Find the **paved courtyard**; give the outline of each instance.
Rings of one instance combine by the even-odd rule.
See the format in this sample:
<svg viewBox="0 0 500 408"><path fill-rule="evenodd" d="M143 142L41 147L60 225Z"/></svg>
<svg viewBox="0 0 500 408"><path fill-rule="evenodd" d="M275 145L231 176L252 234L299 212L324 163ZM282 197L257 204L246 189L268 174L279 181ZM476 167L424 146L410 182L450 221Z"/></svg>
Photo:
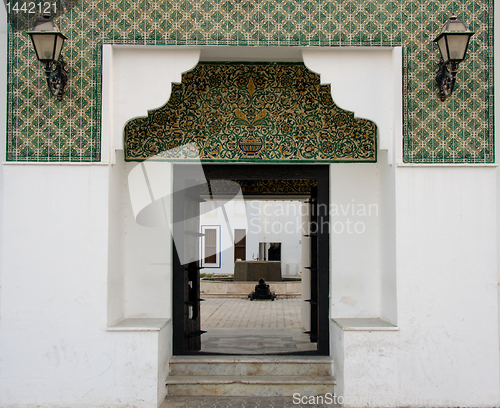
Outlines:
<svg viewBox="0 0 500 408"><path fill-rule="evenodd" d="M301 321L301 299L281 299L261 301L238 298L207 298L201 305L201 329L207 331L202 337L202 352L234 354L269 354L299 352L315 350L316 344L310 342L309 337L304 331Z"/></svg>
<svg viewBox="0 0 500 408"><path fill-rule="evenodd" d="M297 298L269 300L258 300L250 301L249 299L235 298L208 298L201 303L201 325L203 330L212 329L217 329L266 328L272 329L291 328L302 328L301 319L301 305L303 301Z"/></svg>

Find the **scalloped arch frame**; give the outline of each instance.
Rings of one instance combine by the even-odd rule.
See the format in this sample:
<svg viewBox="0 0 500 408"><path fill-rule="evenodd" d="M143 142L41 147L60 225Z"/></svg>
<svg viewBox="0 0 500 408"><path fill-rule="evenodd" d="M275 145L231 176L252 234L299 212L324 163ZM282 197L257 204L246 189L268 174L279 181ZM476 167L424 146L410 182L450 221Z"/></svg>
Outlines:
<svg viewBox="0 0 500 408"><path fill-rule="evenodd" d="M195 159L204 162L377 162L377 126L369 120L355 118L353 113L337 107L332 99L329 85L320 85L320 76L308 70L302 63L223 63L200 63L191 71L184 74L180 84L173 84L169 101L158 109L149 111L147 117L133 119L126 124L124 135L125 161L160 160L184 160Z"/></svg>

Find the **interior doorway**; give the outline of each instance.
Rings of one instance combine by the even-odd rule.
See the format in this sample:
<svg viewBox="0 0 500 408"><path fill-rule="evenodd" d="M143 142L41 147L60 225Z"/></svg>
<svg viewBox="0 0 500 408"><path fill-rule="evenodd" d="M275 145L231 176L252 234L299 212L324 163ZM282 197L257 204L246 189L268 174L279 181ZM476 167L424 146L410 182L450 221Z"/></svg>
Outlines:
<svg viewBox="0 0 500 408"><path fill-rule="evenodd" d="M188 165L174 165L174 189L179 195L174 201L174 221L187 220L177 232L184 235L184 239L175 241L177 250L174 254L173 293L173 346L175 355L208 353L229 354L308 354L329 355L329 236L328 229L329 179L328 166L302 165L218 165L212 164L202 166L207 183L205 188L191 181L197 176ZM237 181L243 186L243 194L248 193L248 183L252 184L254 193L263 193L262 189L255 188L256 183L278 186L282 197L287 195L283 188L284 184L293 185L300 181L309 181L310 187L305 201L310 208L308 234L309 265L301 265L302 278L306 280L309 288L308 299L281 299L280 303L267 302L265 307L270 313L258 327L235 331L204 327L200 288L200 272L205 273L204 265L221 265L221 260L214 253L220 254L220 240L216 237L220 230L217 225L200 225L198 216L204 188L211 194L216 181ZM307 302L309 330L305 334L300 327L278 327L272 319L277 314L296 313L297 308L303 312L302 302ZM260 260L260 248L247 263L244 248L247 243L241 228L234 228L232 232L234 265L249 263ZM280 242L264 242L263 248L267 251L265 263L280 262L282 248ZM218 307L235 308L228 303L240 303L246 299L233 299ZM251 308L260 307L251 305L247 298L245 306L251 314ZM289 348L290 342L300 347ZM289 195L294 190L289 188Z"/></svg>
<svg viewBox="0 0 500 408"><path fill-rule="evenodd" d="M311 187L316 185L316 180L284 181L261 180L255 183L237 180L242 192L243 200L223 201L225 210L209 201L200 204L200 216L201 230L204 236L200 238L201 279L200 284L201 297L205 299L200 305L201 329L206 332L201 338L201 351L209 353L244 354L280 354L316 351L317 345L306 331L310 330L310 294L309 286L302 283L302 269L310 265L310 241L305 236L308 232ZM225 219L225 213L228 217L229 225Z"/></svg>

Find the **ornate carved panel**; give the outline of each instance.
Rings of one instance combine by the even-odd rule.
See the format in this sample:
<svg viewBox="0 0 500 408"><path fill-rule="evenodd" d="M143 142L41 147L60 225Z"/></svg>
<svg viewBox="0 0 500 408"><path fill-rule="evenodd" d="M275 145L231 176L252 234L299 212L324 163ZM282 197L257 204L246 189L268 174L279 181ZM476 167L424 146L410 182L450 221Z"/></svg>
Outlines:
<svg viewBox="0 0 500 408"><path fill-rule="evenodd" d="M353 113L338 108L332 99L329 86L320 85L319 76L311 72L302 64L224 64L202 63L190 72L183 75L182 83L173 85L170 99L163 107L149 112L147 117L132 120L125 126L125 156L128 161L145 160L153 156L157 158L172 159L182 147L192 143L196 144L198 151L186 152L191 157L198 157L203 161L251 161L272 162L289 161L304 162L313 161L320 162L343 161L376 162L376 125L371 121L355 118Z"/></svg>

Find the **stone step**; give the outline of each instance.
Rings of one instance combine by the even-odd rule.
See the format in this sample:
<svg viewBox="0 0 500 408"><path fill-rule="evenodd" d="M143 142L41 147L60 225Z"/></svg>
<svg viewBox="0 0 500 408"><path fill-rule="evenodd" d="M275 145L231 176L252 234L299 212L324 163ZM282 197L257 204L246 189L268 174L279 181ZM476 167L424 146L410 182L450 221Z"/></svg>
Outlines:
<svg viewBox="0 0 500 408"><path fill-rule="evenodd" d="M296 376L332 376L332 362L330 357L318 356L298 356L296 357L286 356L211 356L207 357L199 356L174 356L170 362L170 376L206 376L210 375L225 376L264 376L268 375L285 376L293 375Z"/></svg>
<svg viewBox="0 0 500 408"><path fill-rule="evenodd" d="M170 362L170 373L166 383L168 396L291 396L297 392L303 395L319 395L333 392L335 381L332 375L332 361L330 357L322 356L233 356L227 355L215 356L174 356Z"/></svg>
<svg viewBox="0 0 500 408"><path fill-rule="evenodd" d="M291 396L295 393L299 393L302 395L319 395L329 393L334 393L334 388L335 381L332 376L280 376L276 375L266 376L259 375L221 376L210 375L206 376L169 376L167 380L168 396L217 396L221 395L228 396Z"/></svg>

